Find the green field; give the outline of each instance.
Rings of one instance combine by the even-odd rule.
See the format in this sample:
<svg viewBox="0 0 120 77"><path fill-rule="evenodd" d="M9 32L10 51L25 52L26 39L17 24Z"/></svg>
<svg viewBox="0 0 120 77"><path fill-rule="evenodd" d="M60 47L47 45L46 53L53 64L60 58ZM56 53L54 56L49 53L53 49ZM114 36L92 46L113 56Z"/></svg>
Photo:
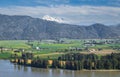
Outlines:
<svg viewBox="0 0 120 77"><path fill-rule="evenodd" d="M22 48L27 49L31 47L25 43L28 41L20 40L3 40L1 41L0 42L0 47L11 48Z"/></svg>
<svg viewBox="0 0 120 77"><path fill-rule="evenodd" d="M24 49L26 53L27 52L29 51L31 52L36 56L34 57L40 56L38 57L47 59L49 57L51 59L58 59L56 58L64 54L69 53L77 53L75 52L79 53L80 52L85 53L83 52L87 53L86 50L78 51L75 50L71 51L70 52L70 48L78 48L85 49L86 47L84 45L84 41L88 41L90 40L86 40L66 39L64 43L53 43L52 41L52 43L48 41L47 42L43 41L32 41L28 42L27 40L1 40L0 43L0 47L4 48L5 49L9 49L7 50L3 50L3 52L0 52L0 59L6 59L10 58L11 55L15 53L12 51L19 49ZM88 49L95 49L102 48L104 50L108 50L113 51L112 49L115 48L115 49L119 49L120 47L120 43L114 43L110 44L106 44L91 46L88 47ZM102 41L98 39L97 42L98 42ZM119 50L114 50L114 51L119 52ZM16 53L20 56L21 53ZM36 47L38 47L41 49L36 49ZM64 50L68 49L67 50L67 51ZM108 52L110 51L106 51Z"/></svg>

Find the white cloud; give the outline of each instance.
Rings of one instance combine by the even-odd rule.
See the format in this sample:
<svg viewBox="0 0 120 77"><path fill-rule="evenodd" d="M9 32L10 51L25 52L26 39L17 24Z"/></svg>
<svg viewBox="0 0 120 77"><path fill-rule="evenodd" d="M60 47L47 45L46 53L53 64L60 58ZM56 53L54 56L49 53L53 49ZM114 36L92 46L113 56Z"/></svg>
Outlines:
<svg viewBox="0 0 120 77"><path fill-rule="evenodd" d="M97 23L113 24L118 24L120 19L120 8L118 7L102 6L71 6L65 5L62 5L58 6L53 6L49 7L43 6L30 7L24 6L16 6L6 7L2 7L0 8L0 12L1 14L16 15L26 15L34 17L41 18L45 15L49 15L54 17L63 18L69 23L76 24L90 24L95 23L99 22Z"/></svg>

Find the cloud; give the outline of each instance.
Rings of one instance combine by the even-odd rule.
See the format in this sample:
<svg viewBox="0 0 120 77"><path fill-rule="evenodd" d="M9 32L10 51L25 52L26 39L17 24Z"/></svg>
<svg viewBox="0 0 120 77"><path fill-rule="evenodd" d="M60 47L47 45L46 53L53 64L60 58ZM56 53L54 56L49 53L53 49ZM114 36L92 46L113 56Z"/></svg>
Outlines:
<svg viewBox="0 0 120 77"><path fill-rule="evenodd" d="M70 0L61 0L63 1L59 0L35 0L33 1L41 5L47 5L48 6L55 5L68 4Z"/></svg>
<svg viewBox="0 0 120 77"><path fill-rule="evenodd" d="M31 6L32 7L26 6L17 6L5 7L1 7L0 9L0 13L10 15L26 15L31 16L37 18L41 18L45 15L49 15L55 17L62 18L68 22L66 23L77 24L88 24L97 23L112 24L118 24L120 19L120 8L118 7L102 6L78 6L62 5L57 6L55 5L54 7L54 5L50 7L44 6L33 6L35 7Z"/></svg>

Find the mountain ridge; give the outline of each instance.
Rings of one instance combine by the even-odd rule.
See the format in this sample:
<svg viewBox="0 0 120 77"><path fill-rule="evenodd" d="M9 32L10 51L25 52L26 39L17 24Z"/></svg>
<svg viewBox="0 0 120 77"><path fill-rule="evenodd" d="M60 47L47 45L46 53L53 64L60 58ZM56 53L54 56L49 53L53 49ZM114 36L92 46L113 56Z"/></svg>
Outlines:
<svg viewBox="0 0 120 77"><path fill-rule="evenodd" d="M38 18L33 18L29 16L20 16L16 15L14 16L4 15L0 14L0 40L32 40L49 39L55 39L62 38L79 39L89 39L106 38L119 38L120 36L119 31L120 33L120 25L114 26L107 26L103 24L98 23L88 26L73 25L69 24L59 23L52 21L43 20Z"/></svg>

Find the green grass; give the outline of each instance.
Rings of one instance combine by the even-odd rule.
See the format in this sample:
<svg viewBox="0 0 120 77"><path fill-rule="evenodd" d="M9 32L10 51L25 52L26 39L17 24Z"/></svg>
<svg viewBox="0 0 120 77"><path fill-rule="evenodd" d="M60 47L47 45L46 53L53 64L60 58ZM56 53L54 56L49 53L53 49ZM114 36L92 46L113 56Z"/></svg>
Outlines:
<svg viewBox="0 0 120 77"><path fill-rule="evenodd" d="M11 59L11 55L17 54L18 58L19 56L20 58L22 53L15 53L12 51L4 51L1 53L0 51L0 59Z"/></svg>
<svg viewBox="0 0 120 77"><path fill-rule="evenodd" d="M100 48L105 49L109 49L110 47L109 46L111 45L108 44L104 44L106 45L97 45L93 47L90 47L96 49Z"/></svg>
<svg viewBox="0 0 120 77"><path fill-rule="evenodd" d="M38 47L37 46L41 48L45 48L49 50L50 51L54 51L58 50L67 49L70 47L81 47L82 49L82 46L83 48L82 43L78 42L73 42L72 40L72 43L66 44L51 44L53 43L49 44L45 43L41 43L37 44L39 43L35 41L35 42L30 43L33 44L34 47Z"/></svg>
<svg viewBox="0 0 120 77"><path fill-rule="evenodd" d="M0 47L11 48L22 48L26 49L30 48L30 46L26 44L26 41L20 40L3 40L1 41L0 42Z"/></svg>
<svg viewBox="0 0 120 77"><path fill-rule="evenodd" d="M11 53L7 52L3 53L0 53L0 59L10 59Z"/></svg>
<svg viewBox="0 0 120 77"><path fill-rule="evenodd" d="M48 59L46 60L50 59L53 60L58 59L58 57L59 57L63 54L57 54L49 55L48 53L48 55L44 55L44 57L41 53L40 55L37 55L42 59ZM49 56L49 58L47 57ZM37 56L36 55L36 57L37 57Z"/></svg>
<svg viewBox="0 0 120 77"><path fill-rule="evenodd" d="M97 45L93 47L90 48L95 48L95 49L99 48L106 49L119 48L120 48L120 44L106 44L102 45Z"/></svg>
<svg viewBox="0 0 120 77"><path fill-rule="evenodd" d="M33 52L35 55L44 54L48 54L53 52L51 51L52 52L49 51L35 51Z"/></svg>

